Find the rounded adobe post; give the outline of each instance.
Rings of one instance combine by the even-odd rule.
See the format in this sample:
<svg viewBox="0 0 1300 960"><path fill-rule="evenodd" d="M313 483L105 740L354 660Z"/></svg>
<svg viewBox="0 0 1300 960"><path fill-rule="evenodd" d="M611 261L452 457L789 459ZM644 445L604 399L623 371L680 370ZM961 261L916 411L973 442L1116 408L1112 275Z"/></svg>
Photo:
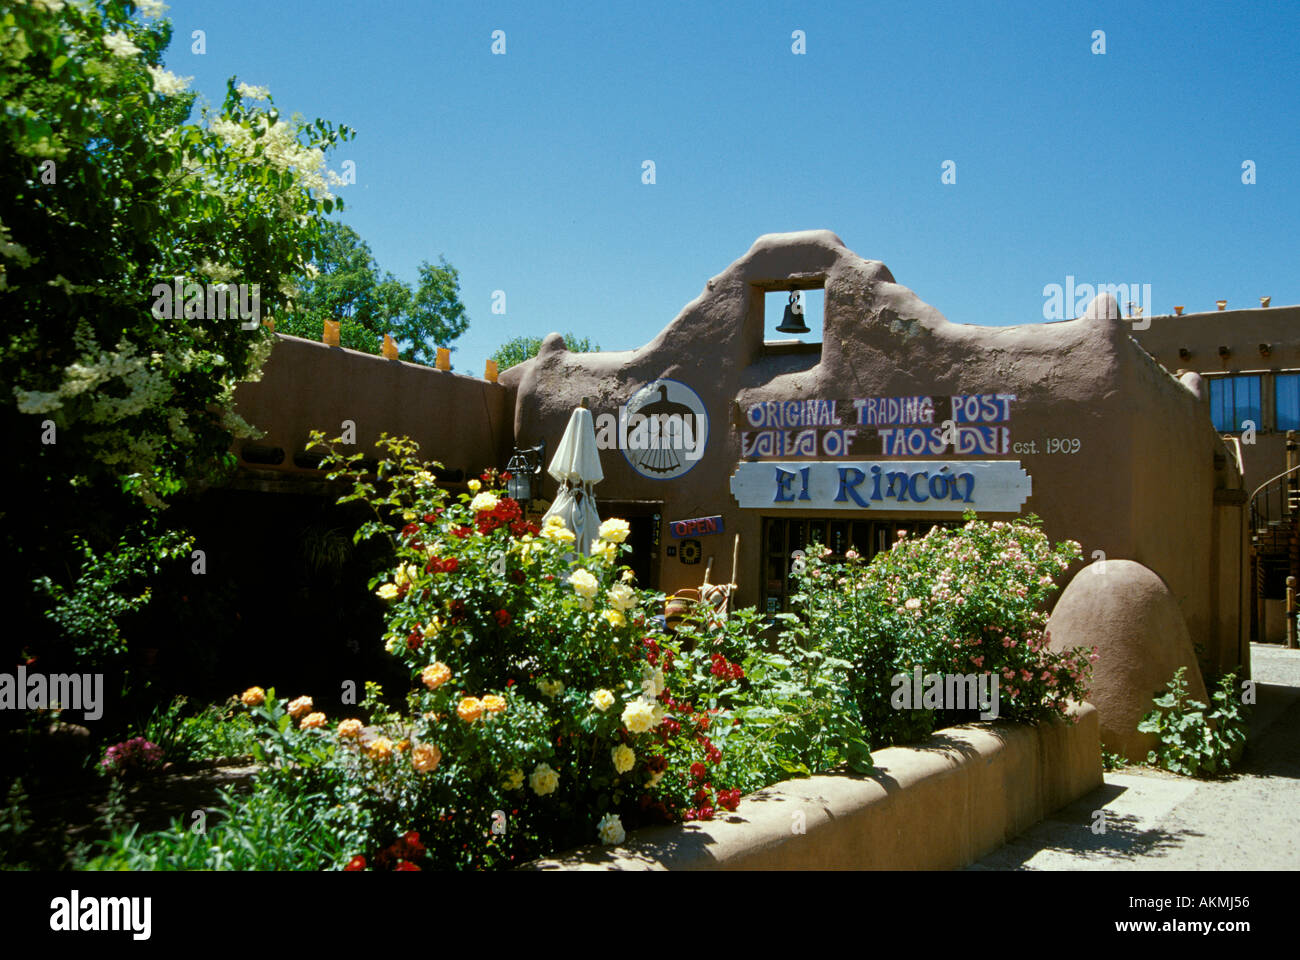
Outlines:
<svg viewBox="0 0 1300 960"><path fill-rule="evenodd" d="M1103 747L1134 762L1146 761L1147 753L1156 746L1156 736L1136 730L1143 715L1153 709L1153 698L1162 693L1178 667L1187 667L1187 685L1191 698L1208 704L1204 684L1182 612L1165 582L1150 569L1132 560L1098 560L1078 572L1061 596L1049 620L1050 647L1054 652L1077 647L1097 648L1099 657L1094 666L1092 688L1088 698L1098 709Z"/></svg>

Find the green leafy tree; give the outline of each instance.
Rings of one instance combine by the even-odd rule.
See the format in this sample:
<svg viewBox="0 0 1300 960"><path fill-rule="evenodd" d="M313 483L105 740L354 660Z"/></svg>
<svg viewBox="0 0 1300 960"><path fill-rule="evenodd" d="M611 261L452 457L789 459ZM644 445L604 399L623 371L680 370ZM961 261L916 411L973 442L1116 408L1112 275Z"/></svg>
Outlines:
<svg viewBox="0 0 1300 960"><path fill-rule="evenodd" d="M293 314L278 325L279 332L319 340L325 319L340 322L340 346L378 354L385 333L399 343L402 360L430 363L435 359L437 346L448 346L468 328L468 316L459 295L459 273L443 259L435 266L423 261L419 270L419 282L415 288L386 271L381 278L378 265L368 244L348 225L332 221L324 224L320 255L300 283Z"/></svg>
<svg viewBox="0 0 1300 960"><path fill-rule="evenodd" d="M490 356L497 364L498 370L502 371L536 356L541 349L542 337L520 336L512 339L503 344ZM571 332L564 334L565 347L572 352L599 352L601 348L588 337L579 338Z"/></svg>
<svg viewBox="0 0 1300 960"><path fill-rule="evenodd" d="M7 496L0 506L0 537L25 583L6 578L4 599L14 637L49 624L43 608L61 585L78 590L82 572L114 567L100 555L123 549L122 534L145 540L149 516L191 485L217 477L231 465L231 436L253 432L234 412L235 384L255 378L274 341L257 320L284 314L297 278L317 252L323 219L337 204L329 189L342 181L325 167L325 152L352 133L324 121L284 120L267 91L230 81L221 107L202 106L197 117L186 81L160 66L172 32L157 0L68 2L5 4L0 25L0 308L8 333L0 345L0 423L13 448ZM240 284L251 317L218 315L211 285ZM172 303L173 284L180 284L183 303Z"/></svg>

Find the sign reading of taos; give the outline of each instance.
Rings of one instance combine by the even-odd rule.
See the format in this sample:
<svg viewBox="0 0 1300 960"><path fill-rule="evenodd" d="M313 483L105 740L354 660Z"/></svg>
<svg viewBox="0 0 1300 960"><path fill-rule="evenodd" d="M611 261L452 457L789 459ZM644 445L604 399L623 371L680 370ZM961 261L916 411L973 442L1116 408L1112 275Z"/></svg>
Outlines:
<svg viewBox="0 0 1300 960"><path fill-rule="evenodd" d="M729 483L733 495L742 508L829 509L868 509L946 512L980 511L1017 513L1032 491L1032 480L1017 461L845 461L740 462Z"/></svg>

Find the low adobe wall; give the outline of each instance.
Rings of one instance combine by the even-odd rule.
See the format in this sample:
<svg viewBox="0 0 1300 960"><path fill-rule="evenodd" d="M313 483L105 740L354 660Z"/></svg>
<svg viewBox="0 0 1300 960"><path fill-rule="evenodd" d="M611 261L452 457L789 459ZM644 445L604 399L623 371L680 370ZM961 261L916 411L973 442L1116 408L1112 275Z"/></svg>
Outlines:
<svg viewBox="0 0 1300 960"><path fill-rule="evenodd" d="M654 870L950 869L965 866L1004 844L1054 811L1091 792L1103 783L1097 710L1088 703L1074 709L1077 723L1014 724L1005 722L977 723L943 730L917 746L889 748L874 752L874 774L821 776L778 783L743 799L736 812L719 820L643 829L618 848L584 847L558 858L529 864L529 869Z"/></svg>

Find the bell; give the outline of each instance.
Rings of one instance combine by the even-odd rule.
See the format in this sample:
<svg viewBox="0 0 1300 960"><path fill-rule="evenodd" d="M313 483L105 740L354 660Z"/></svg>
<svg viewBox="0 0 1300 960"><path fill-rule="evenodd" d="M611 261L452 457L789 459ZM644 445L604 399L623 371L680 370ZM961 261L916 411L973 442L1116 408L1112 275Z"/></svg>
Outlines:
<svg viewBox="0 0 1300 960"><path fill-rule="evenodd" d="M804 308L797 291L791 291L789 301L786 306L781 324L776 328L778 333L805 334L810 332L803 319Z"/></svg>

